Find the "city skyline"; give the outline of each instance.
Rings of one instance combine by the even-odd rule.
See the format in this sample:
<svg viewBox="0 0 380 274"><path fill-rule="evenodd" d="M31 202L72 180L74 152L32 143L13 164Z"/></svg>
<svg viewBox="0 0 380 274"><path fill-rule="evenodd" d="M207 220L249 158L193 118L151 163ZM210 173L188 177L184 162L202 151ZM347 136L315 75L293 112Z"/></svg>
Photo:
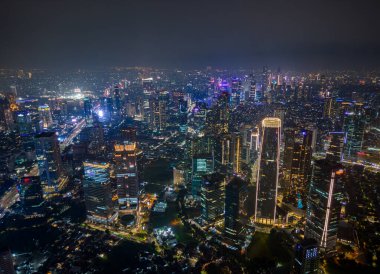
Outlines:
<svg viewBox="0 0 380 274"><path fill-rule="evenodd" d="M329 274L379 273L380 237L380 44L378 13L380 1L329 0L269 0L265 1L239 0L4 0L0 2L0 274L63 273L144 273Z"/></svg>

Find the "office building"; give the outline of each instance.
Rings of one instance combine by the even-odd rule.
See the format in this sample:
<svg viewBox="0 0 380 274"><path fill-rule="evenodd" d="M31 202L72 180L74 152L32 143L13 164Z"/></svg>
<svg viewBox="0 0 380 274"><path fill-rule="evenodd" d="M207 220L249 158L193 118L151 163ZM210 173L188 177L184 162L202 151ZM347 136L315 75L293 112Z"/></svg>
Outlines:
<svg viewBox="0 0 380 274"><path fill-rule="evenodd" d="M306 274L319 273L319 248L318 243L315 239L307 238L296 244L295 249L295 255L293 269L293 274Z"/></svg>
<svg viewBox="0 0 380 274"><path fill-rule="evenodd" d="M255 221L267 224L274 224L276 216L276 206L278 182L280 147L281 120L278 118L265 118L262 122L262 133L260 145L260 150L258 171L257 175L256 192Z"/></svg>
<svg viewBox="0 0 380 274"><path fill-rule="evenodd" d="M35 135L35 145L36 155L41 183L43 187L44 196L48 197L48 196L57 194L64 186L64 180L61 180L62 172L63 171L59 145L56 133L54 132L43 132Z"/></svg>
<svg viewBox="0 0 380 274"><path fill-rule="evenodd" d="M276 215L277 193L279 174L280 147L281 125L281 120L278 118L264 118L262 122L262 133L260 147L259 163L256 184L255 214L254 216L255 222L274 225L276 222Z"/></svg>
<svg viewBox="0 0 380 274"><path fill-rule="evenodd" d="M333 161L339 162L342 161L343 154L343 150L345 133L343 132L329 132L328 139L328 148L326 152L326 159Z"/></svg>
<svg viewBox="0 0 380 274"><path fill-rule="evenodd" d="M118 143L114 145L114 157L115 173L117 185L117 189L119 209L136 208L138 203L139 187L138 173L137 169L136 144L137 143L133 142L126 141L122 143Z"/></svg>
<svg viewBox="0 0 380 274"><path fill-rule="evenodd" d="M364 132L366 124L366 119L364 109L362 104L357 103L353 105L349 111L344 112L344 117L343 130L345 133L344 151L343 158L346 160L351 160L355 161L357 158L357 153L362 151L363 144Z"/></svg>
<svg viewBox="0 0 380 274"><path fill-rule="evenodd" d="M52 116L50 109L51 108L47 105L42 105L38 107L38 111L41 125L41 129L47 129L52 126L53 123Z"/></svg>
<svg viewBox="0 0 380 274"><path fill-rule="evenodd" d="M341 209L342 191L342 177L344 173L343 167L341 164L324 159L315 161L308 195L306 217L305 238L312 238L317 241L322 251L329 253L335 250L337 238L338 224Z"/></svg>
<svg viewBox="0 0 380 274"><path fill-rule="evenodd" d="M237 236L241 233L243 225L243 221L247 216L246 205L248 197L247 183L238 177L234 177L230 179L225 188L225 201L224 224L225 234L229 237L235 238Z"/></svg>
<svg viewBox="0 0 380 274"><path fill-rule="evenodd" d="M204 176L201 188L201 217L204 222L209 223L213 222L219 219L223 216L224 208L224 195L226 179L225 176L219 173L213 173Z"/></svg>
<svg viewBox="0 0 380 274"><path fill-rule="evenodd" d="M108 225L114 222L117 217L117 213L114 206L113 197L113 193L111 184L110 179L110 165L107 163L103 163L92 161L88 161L83 163L84 169L83 188L87 215L87 219L92 222Z"/></svg>
<svg viewBox="0 0 380 274"><path fill-rule="evenodd" d="M203 176L213 172L214 170L214 158L213 153L207 153L205 154L198 154L193 156L192 159L192 172L191 181L192 195L197 196L201 195L200 194L202 181Z"/></svg>
<svg viewBox="0 0 380 274"><path fill-rule="evenodd" d="M285 131L284 167L285 179L288 183L286 196L288 201L298 208L302 208L306 205L307 187L311 172L311 164L313 140L313 131L304 129L300 130L296 129L289 129Z"/></svg>
<svg viewBox="0 0 380 274"><path fill-rule="evenodd" d="M45 216L45 211L43 195L43 191L40 180L40 179L37 175L32 177L25 177L21 178L18 185L18 189L21 205L23 211L23 215L28 219L36 218L40 218Z"/></svg>

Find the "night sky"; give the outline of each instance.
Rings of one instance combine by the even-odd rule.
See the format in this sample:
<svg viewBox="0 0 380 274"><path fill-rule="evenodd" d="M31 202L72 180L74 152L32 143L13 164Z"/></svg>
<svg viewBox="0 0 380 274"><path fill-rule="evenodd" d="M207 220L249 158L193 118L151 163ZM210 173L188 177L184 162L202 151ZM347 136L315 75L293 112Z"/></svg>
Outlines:
<svg viewBox="0 0 380 274"><path fill-rule="evenodd" d="M200 68L208 65L220 67L252 67L266 65L291 69L350 68L380 68L380 0L276 0L249 1L177 0L74 0L0 0L0 67L87 68L121 65L126 66L142 65L169 68Z"/></svg>

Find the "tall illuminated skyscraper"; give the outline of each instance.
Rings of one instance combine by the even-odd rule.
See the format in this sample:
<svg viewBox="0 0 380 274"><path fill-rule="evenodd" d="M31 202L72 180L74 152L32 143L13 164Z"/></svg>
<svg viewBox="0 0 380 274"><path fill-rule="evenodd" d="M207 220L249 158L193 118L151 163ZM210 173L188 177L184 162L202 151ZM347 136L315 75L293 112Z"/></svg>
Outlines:
<svg viewBox="0 0 380 274"><path fill-rule="evenodd" d="M150 100L149 99L150 119L150 129L156 132L161 132L166 129L167 125L167 112L168 94L170 94L166 91L160 91L160 92L152 94Z"/></svg>
<svg viewBox="0 0 380 274"><path fill-rule="evenodd" d="M83 186L85 201L87 216L88 220L94 222L108 225L109 224L115 221L117 217L117 213L114 207L114 203L112 197L113 196L109 170L110 166L108 163L100 163L92 161L88 161L83 163L84 169L84 173Z"/></svg>
<svg viewBox="0 0 380 274"><path fill-rule="evenodd" d="M62 166L62 164L59 145L56 133L54 132L43 132L35 135L35 142L36 156L38 164L40 180L44 191L44 195L47 196L55 194L65 186L61 184Z"/></svg>
<svg viewBox="0 0 380 274"><path fill-rule="evenodd" d="M277 193L279 173L281 126L281 120L278 118L264 118L262 122L262 134L261 138L259 162L256 185L256 190L255 213L254 218L256 222L267 224L275 224L276 220L276 213Z"/></svg>
<svg viewBox="0 0 380 274"><path fill-rule="evenodd" d="M234 106L238 106L240 103L243 91L242 86L242 81L238 78L233 78L231 82L231 99L232 103Z"/></svg>
<svg viewBox="0 0 380 274"><path fill-rule="evenodd" d="M214 170L214 157L213 153L206 153L202 154L198 154L193 156L192 159L192 176L191 181L192 195L199 196L200 194L201 189L202 179L203 176L213 172Z"/></svg>
<svg viewBox="0 0 380 274"><path fill-rule="evenodd" d="M340 162L342 159L343 155L343 151L344 139L345 133L343 132L329 132L329 145L328 149L326 153L326 159L333 161Z"/></svg>
<svg viewBox="0 0 380 274"><path fill-rule="evenodd" d="M343 167L341 164L324 159L320 160L316 160L314 164L313 172L308 196L306 216L305 238L312 238L317 241L322 251L327 253L335 250L337 238L339 216L341 208L342 190L342 177L344 173Z"/></svg>
<svg viewBox="0 0 380 274"><path fill-rule="evenodd" d="M226 177L219 173L214 173L204 176L201 189L201 217L206 223L215 221L222 217L224 210L224 202L225 178Z"/></svg>
<svg viewBox="0 0 380 274"><path fill-rule="evenodd" d="M364 109L362 104L358 103L352 106L351 110L344 112L344 122L343 129L345 133L344 152L343 158L346 160L355 160L357 157L357 153L361 151L363 145L364 131L366 123Z"/></svg>
<svg viewBox="0 0 380 274"><path fill-rule="evenodd" d="M138 202L139 186L137 167L136 148L136 144L137 143L133 142L126 141L121 144L114 144L114 155L115 173L117 185L117 190L119 207L120 209L135 208Z"/></svg>
<svg viewBox="0 0 380 274"><path fill-rule="evenodd" d="M287 197L291 203L299 208L303 208L306 204L306 198L307 194L306 192L307 186L311 173L311 163L313 140L313 131L308 130L289 129L285 131L284 169L285 178L288 182L288 186Z"/></svg>
<svg viewBox="0 0 380 274"><path fill-rule="evenodd" d="M84 115L87 123L91 123L92 121L93 109L92 102L91 98L87 97L83 100Z"/></svg>
<svg viewBox="0 0 380 274"><path fill-rule="evenodd" d="M21 137L31 136L33 133L33 127L31 115L28 111L18 111L16 114L16 122L18 130L19 133Z"/></svg>
<svg viewBox="0 0 380 274"><path fill-rule="evenodd" d="M45 129L50 128L53 123L52 117L50 109L51 108L47 105L42 105L38 107L38 111L40 119L41 125L42 128Z"/></svg>

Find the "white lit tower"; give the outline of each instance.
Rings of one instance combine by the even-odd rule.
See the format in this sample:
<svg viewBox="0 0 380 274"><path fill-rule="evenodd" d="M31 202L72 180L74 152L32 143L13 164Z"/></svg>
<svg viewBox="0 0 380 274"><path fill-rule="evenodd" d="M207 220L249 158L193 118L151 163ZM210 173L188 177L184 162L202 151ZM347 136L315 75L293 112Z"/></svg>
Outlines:
<svg viewBox="0 0 380 274"><path fill-rule="evenodd" d="M280 150L281 126L281 119L272 117L270 118L264 118L262 122L262 133L261 138L258 170L257 174L256 189L255 214L254 215L255 222L271 225L276 224L276 212L277 194L279 174Z"/></svg>

